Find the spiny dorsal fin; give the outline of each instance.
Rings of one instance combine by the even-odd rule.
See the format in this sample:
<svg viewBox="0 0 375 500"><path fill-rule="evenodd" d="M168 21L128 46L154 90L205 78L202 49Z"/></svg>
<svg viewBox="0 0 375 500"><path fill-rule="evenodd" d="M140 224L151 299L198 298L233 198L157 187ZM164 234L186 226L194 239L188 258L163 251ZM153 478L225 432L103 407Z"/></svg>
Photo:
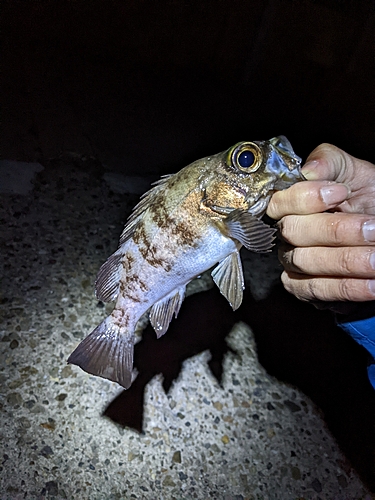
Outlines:
<svg viewBox="0 0 375 500"><path fill-rule="evenodd" d="M134 207L133 211L129 217L121 235L119 245L120 246L128 240L132 235L140 219L149 206L155 199L157 195L163 188L173 174L168 175L163 175L160 179L153 183L153 187L148 191L142 195L138 204Z"/></svg>
<svg viewBox="0 0 375 500"><path fill-rule="evenodd" d="M121 260L123 256L123 251L121 247L132 235L141 217L172 175L166 175L154 183L154 187L142 195L140 201L136 206L130 216L120 237L119 250L109 257L105 263L101 267L98 273L95 285L96 297L103 302L111 302L115 300L118 295L122 269Z"/></svg>
<svg viewBox="0 0 375 500"><path fill-rule="evenodd" d="M227 229L229 236L237 240L249 250L260 253L265 252L269 252L272 248L276 230L266 224L249 213L240 209L234 209L223 221Z"/></svg>
<svg viewBox="0 0 375 500"><path fill-rule="evenodd" d="M230 254L217 265L212 272L211 275L215 283L218 287L221 293L223 294L230 304L233 310L236 310L241 305L242 301L244 285L244 281L241 262L239 252L236 251Z"/></svg>
<svg viewBox="0 0 375 500"><path fill-rule="evenodd" d="M158 338L164 335L174 314L176 318L179 311L185 295L185 285L175 290L170 294L157 302L151 308L149 316L151 324L156 332Z"/></svg>

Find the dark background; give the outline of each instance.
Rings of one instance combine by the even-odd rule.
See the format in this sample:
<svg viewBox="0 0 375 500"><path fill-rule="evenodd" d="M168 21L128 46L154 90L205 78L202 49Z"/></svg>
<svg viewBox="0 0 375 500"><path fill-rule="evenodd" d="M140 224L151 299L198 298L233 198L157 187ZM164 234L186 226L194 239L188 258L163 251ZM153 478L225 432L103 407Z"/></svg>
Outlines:
<svg viewBox="0 0 375 500"><path fill-rule="evenodd" d="M93 156L110 168L132 174L173 172L200 157L218 152L241 140L265 139L281 134L287 135L298 155L305 157L320 142L331 142L356 156L370 160L375 160L374 75L374 14L371 0L346 0L296 1L289 0L187 1L124 1L120 0L32 1L3 0L1 9L2 31L4 37L2 82L3 126L0 145L3 158L25 160L47 160L67 151Z"/></svg>
<svg viewBox="0 0 375 500"><path fill-rule="evenodd" d="M130 175L156 175L176 171L197 158L222 151L240 140L267 139L280 134L287 135L297 154L305 158L320 142L331 142L358 157L375 162L374 53L374 11L371 1L310 0L188 1L126 1L122 0L32 1L3 0L1 8L1 27L3 38L1 84L2 124L0 150L4 159L41 162L47 169L51 160L68 154L95 158L102 168ZM366 483L374 490L375 402L366 374L366 352L334 326L331 315L302 304L279 288L265 302L254 304L251 298L246 299L240 318L247 321L256 334L260 360L270 373L299 387L322 409L329 427L347 456ZM257 313L252 316L244 306L249 303Z"/></svg>

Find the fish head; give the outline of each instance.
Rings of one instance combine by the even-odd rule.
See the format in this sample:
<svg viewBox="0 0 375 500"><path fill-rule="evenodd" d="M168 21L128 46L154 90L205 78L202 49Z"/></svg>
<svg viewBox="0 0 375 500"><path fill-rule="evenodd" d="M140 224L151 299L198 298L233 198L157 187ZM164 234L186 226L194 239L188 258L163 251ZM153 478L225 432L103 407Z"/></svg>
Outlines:
<svg viewBox="0 0 375 500"><path fill-rule="evenodd" d="M302 159L295 154L289 140L284 136L278 136L269 140L248 142L250 141L239 142L225 152L222 157L227 174L227 178L231 185L236 185L244 194L244 199L248 207L248 211L254 215L263 215L273 192L285 189L297 182L306 180L300 170Z"/></svg>

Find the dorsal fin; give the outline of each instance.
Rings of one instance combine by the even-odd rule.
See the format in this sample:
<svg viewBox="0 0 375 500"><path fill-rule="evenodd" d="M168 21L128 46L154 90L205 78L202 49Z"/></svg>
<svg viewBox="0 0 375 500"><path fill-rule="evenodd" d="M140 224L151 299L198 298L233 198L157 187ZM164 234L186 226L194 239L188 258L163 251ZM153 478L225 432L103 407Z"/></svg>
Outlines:
<svg viewBox="0 0 375 500"><path fill-rule="evenodd" d="M158 194L164 187L171 175L166 175L154 183L152 188L141 196L139 203L135 207L126 224L120 238L119 249L109 257L99 270L95 284L96 297L103 302L111 302L115 300L118 295L122 269L121 261L124 252L122 246L132 235L140 219Z"/></svg>
<svg viewBox="0 0 375 500"><path fill-rule="evenodd" d="M156 196L163 188L173 174L163 176L158 180L153 183L153 187L148 191L142 195L138 204L134 207L133 211L129 217L121 235L119 245L120 246L128 240L132 235L140 219L149 206L154 201Z"/></svg>

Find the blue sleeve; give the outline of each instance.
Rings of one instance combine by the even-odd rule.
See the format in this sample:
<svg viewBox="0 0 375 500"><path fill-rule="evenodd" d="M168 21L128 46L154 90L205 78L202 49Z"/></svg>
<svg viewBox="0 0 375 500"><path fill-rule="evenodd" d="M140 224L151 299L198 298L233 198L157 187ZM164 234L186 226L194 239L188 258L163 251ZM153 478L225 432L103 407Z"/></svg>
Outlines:
<svg viewBox="0 0 375 500"><path fill-rule="evenodd" d="M371 317L368 317L364 319L357 319L352 321L338 321L338 326L348 333L355 340L361 345L367 349L371 356L370 363L368 367L368 373L369 379L373 387L375 388L375 316Z"/></svg>

